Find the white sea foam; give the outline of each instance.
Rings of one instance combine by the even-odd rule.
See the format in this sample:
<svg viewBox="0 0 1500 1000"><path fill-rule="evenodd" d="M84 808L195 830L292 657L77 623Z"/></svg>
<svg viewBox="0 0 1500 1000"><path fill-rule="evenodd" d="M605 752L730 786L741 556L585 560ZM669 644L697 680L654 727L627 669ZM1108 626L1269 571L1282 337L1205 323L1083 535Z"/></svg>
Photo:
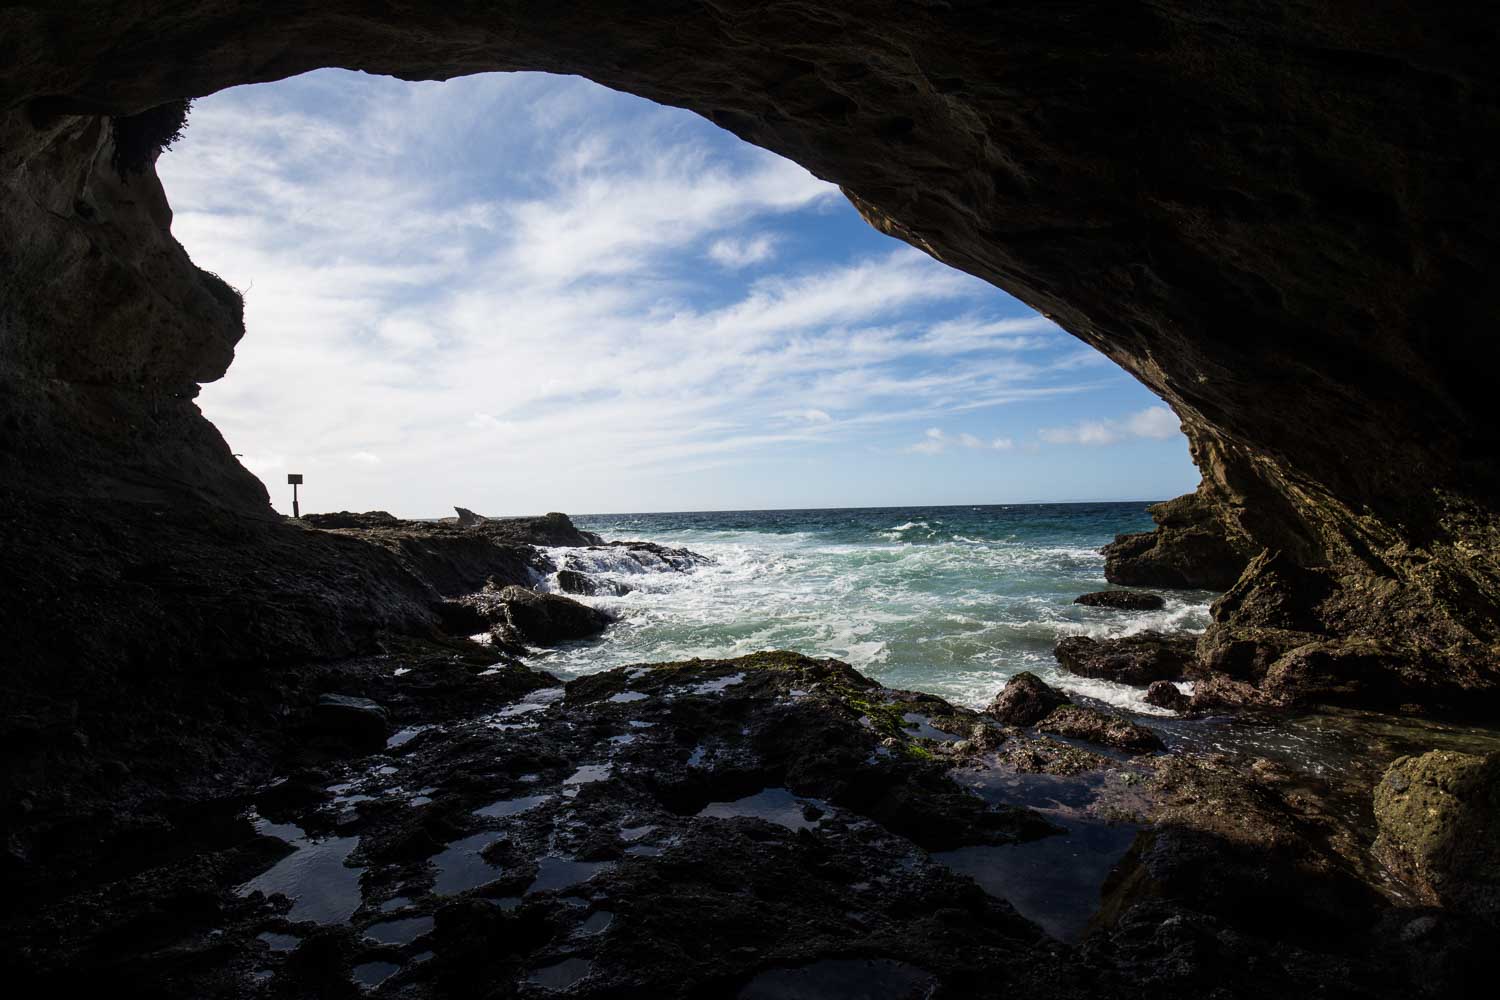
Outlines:
<svg viewBox="0 0 1500 1000"><path fill-rule="evenodd" d="M1158 715L1162 710L1144 705L1139 689L1093 681L1086 689L1057 668L1050 649L1064 635L1116 636L1148 630L1199 630L1207 625L1210 593L1172 592L1163 610L1133 613L1073 605L1074 596L1103 586L1103 560L1094 544L1038 543L947 534L912 543L917 534L934 531L935 519L908 521L859 539L814 531L682 530L649 534L663 544L687 547L713 560L678 573L615 549L553 549L553 563L634 588L629 593L578 598L617 616L620 622L599 639L556 647L537 665L566 677L633 663L700 657L730 657L778 647L843 659L889 686L927 691L973 707L983 706L1017 671L1031 670L1069 690L1133 711ZM632 537L649 533L650 527L629 527Z"/></svg>

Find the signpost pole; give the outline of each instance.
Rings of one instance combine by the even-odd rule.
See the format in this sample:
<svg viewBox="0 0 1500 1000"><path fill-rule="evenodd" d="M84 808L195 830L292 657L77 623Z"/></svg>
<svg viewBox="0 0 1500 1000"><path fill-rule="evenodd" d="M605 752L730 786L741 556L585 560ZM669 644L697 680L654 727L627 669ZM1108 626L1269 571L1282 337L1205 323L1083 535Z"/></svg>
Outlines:
<svg viewBox="0 0 1500 1000"><path fill-rule="evenodd" d="M303 474L288 474L287 482L293 486L293 513L294 519L300 519L300 512L298 496L298 487L303 481Z"/></svg>

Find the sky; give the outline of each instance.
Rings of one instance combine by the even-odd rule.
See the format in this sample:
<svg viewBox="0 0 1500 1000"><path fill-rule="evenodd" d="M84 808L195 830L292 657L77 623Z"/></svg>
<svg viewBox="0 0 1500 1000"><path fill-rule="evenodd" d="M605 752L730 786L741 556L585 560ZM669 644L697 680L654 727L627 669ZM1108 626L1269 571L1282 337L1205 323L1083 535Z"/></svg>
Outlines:
<svg viewBox="0 0 1500 1000"><path fill-rule="evenodd" d="M667 108L572 77L520 72L419 84L341 70L322 70L278 83L235 88L196 101L184 137L157 165L174 210L173 232L195 261L245 293L247 333L226 378L205 386L198 403L285 513L291 507L287 473L303 473L303 510L384 509L403 517L446 516L456 504L490 515L1159 499L1190 491L1198 482L1175 416L1155 397L1108 360L1003 292L868 227L834 186L684 110Z"/></svg>

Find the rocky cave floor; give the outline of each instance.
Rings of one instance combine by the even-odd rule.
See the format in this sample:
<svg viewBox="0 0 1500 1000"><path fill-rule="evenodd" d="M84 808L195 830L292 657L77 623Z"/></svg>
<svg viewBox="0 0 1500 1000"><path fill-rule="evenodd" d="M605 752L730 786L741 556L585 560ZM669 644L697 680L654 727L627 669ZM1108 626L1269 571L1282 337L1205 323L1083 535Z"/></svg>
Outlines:
<svg viewBox="0 0 1500 1000"><path fill-rule="evenodd" d="M886 689L843 663L784 652L619 668L564 683L491 644L442 637L386 639L382 653L309 668L297 683L326 697L279 742L247 743L220 763L276 775L252 790L188 796L173 811L120 797L87 864L54 865L51 883L16 884L3 922L3 976L26 991L84 986L149 997L612 997L871 998L1175 996L1475 996L1500 970L1490 918L1445 905L1378 859L1371 791L1394 759L1435 749L1489 754L1500 738L1486 731L1350 710L1150 720L1149 730L1086 705L1041 704L1056 694L1016 683L984 714L927 695ZM494 593L464 606L493 611ZM169 769L167 758L133 765Z"/></svg>

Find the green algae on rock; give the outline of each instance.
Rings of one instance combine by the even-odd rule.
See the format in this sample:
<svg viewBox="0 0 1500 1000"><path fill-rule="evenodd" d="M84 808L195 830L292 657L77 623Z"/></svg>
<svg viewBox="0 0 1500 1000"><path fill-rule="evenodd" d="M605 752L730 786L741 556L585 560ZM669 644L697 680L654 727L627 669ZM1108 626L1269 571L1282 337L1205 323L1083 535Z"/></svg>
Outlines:
<svg viewBox="0 0 1500 1000"><path fill-rule="evenodd" d="M1417 757L1402 757L1393 762L1374 790L1374 808L1380 832L1374 850L1396 870L1403 873L1424 890L1431 902L1484 916L1492 920L1500 919L1500 751L1483 756L1447 751L1433 751Z"/></svg>

